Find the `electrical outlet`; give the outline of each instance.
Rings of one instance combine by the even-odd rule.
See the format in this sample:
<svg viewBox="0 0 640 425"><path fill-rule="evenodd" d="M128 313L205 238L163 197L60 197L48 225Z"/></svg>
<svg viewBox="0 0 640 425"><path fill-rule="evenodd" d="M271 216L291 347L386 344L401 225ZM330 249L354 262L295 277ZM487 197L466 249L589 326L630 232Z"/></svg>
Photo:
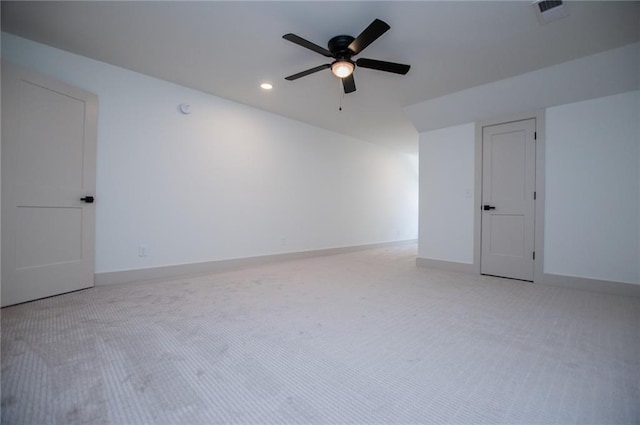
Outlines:
<svg viewBox="0 0 640 425"><path fill-rule="evenodd" d="M282 237L280 241L280 243L282 247L286 246L287 242L287 239L284 237Z"/></svg>
<svg viewBox="0 0 640 425"><path fill-rule="evenodd" d="M148 254L148 248L144 245L140 245L138 248L138 256L141 257L146 257Z"/></svg>

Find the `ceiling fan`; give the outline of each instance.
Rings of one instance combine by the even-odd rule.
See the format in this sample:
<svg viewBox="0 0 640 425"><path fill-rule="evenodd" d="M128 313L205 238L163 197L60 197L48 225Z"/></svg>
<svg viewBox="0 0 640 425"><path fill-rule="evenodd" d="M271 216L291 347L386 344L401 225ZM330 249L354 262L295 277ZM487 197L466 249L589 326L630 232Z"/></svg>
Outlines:
<svg viewBox="0 0 640 425"><path fill-rule="evenodd" d="M357 37L345 35L339 35L330 39L328 43L328 50L292 33L286 34L282 38L327 57L335 59L331 64L325 64L288 76L286 80L292 81L319 71L330 68L335 76L341 78L345 94L356 90L353 74L355 66L404 75L409 71L410 65L363 58L353 61L352 57L360 53L388 30L390 26L382 20L376 19Z"/></svg>

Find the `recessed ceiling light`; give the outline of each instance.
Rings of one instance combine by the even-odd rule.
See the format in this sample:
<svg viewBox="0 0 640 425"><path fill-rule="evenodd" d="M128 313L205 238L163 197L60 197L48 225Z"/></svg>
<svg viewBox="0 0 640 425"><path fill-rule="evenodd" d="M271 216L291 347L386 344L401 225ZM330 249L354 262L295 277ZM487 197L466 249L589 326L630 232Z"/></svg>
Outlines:
<svg viewBox="0 0 640 425"><path fill-rule="evenodd" d="M273 87L273 85L269 83L263 83L259 86L263 89L266 90L271 90Z"/></svg>

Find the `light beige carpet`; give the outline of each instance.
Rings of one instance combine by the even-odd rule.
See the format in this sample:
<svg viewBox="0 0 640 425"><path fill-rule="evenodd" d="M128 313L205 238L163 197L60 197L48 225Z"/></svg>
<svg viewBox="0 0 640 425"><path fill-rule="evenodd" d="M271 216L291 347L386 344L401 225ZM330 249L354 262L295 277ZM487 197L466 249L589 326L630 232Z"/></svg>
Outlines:
<svg viewBox="0 0 640 425"><path fill-rule="evenodd" d="M2 424L334 424L487 423L629 424L640 423L640 299L541 286L509 280L415 268L415 245L279 263L226 273L161 282L95 288L2 310Z"/></svg>

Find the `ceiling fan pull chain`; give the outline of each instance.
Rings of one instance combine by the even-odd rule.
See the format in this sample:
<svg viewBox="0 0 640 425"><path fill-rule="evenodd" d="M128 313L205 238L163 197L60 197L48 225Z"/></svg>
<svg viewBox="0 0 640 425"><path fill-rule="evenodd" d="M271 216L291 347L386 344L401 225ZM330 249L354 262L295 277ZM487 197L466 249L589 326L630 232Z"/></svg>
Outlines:
<svg viewBox="0 0 640 425"><path fill-rule="evenodd" d="M344 96L344 92L342 89L342 83L341 80L338 86L339 88L339 110L341 113L342 109L342 103Z"/></svg>

